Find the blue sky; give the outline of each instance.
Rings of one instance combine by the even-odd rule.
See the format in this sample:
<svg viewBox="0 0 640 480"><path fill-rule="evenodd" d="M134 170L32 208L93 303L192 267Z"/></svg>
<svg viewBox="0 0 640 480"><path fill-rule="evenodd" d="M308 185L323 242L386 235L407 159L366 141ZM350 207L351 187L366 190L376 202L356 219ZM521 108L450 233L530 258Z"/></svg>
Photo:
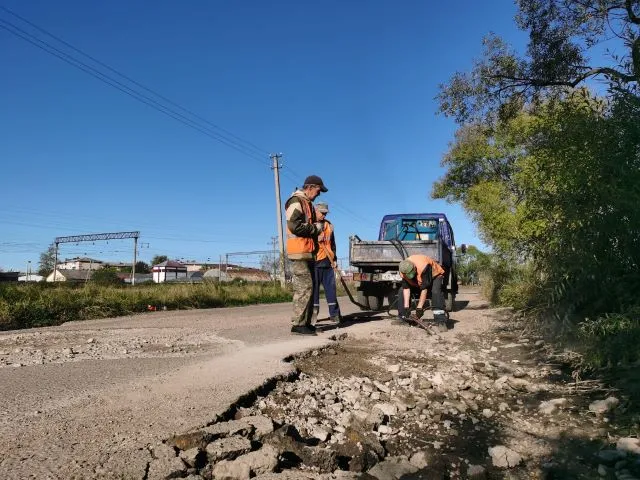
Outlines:
<svg viewBox="0 0 640 480"><path fill-rule="evenodd" d="M24 270L28 260L36 267L39 255L56 236L129 230L141 230L141 260L149 261L153 255L207 261L229 252L268 250L276 233L274 187L268 152L283 152L282 190L283 202L308 174L321 175L330 191L319 198L329 203L337 234L339 257L347 257L348 235L375 239L381 217L388 213L442 211L450 217L458 242L481 245L473 225L458 206L429 199L431 184L444 173L439 164L456 127L451 120L435 114L437 87L458 70L468 70L481 51L481 38L492 30L521 48L526 39L513 22L515 7L512 2L346 1L194 1L180 5L172 1L141 2L29 1L4 0L3 5L101 61L258 147L247 156L166 116L0 28L0 158L2 162L0 197L0 268ZM62 258L86 254L104 260L130 261L132 241L111 241L107 244L62 245ZM0 9L0 17L70 53L81 56ZM236 257L235 263L255 262L257 257Z"/></svg>

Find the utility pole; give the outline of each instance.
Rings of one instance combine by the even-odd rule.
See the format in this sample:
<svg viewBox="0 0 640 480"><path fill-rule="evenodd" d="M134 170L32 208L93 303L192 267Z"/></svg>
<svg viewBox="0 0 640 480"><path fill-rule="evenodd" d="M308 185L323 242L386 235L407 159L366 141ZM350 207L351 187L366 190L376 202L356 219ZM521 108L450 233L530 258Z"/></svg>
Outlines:
<svg viewBox="0 0 640 480"><path fill-rule="evenodd" d="M52 282L54 282L55 284L56 278L56 273L58 257L58 251L59 243L57 242L55 242L55 247L53 276Z"/></svg>
<svg viewBox="0 0 640 480"><path fill-rule="evenodd" d="M272 264L274 278L274 282L276 281L278 276L277 274L278 268L277 251L277 247L278 237L272 236L271 239L273 253Z"/></svg>
<svg viewBox="0 0 640 480"><path fill-rule="evenodd" d="M135 284L135 277L137 258L137 250L138 238L136 235L134 238L133 260L133 261L131 273L131 285L134 286Z"/></svg>
<svg viewBox="0 0 640 480"><path fill-rule="evenodd" d="M283 228L282 221L282 212L280 192L280 187L279 170L281 167L279 162L282 156L281 154L271 154L272 164L272 168L274 171L275 188L277 221L277 227L279 242L279 256L280 278L281 287L285 287L285 273L284 250Z"/></svg>

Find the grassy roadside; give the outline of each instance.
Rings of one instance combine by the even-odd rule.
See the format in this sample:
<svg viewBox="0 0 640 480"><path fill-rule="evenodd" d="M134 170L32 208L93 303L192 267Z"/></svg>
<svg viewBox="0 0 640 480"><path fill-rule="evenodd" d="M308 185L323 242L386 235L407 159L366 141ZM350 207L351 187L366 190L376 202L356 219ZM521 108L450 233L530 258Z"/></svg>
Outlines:
<svg viewBox="0 0 640 480"><path fill-rule="evenodd" d="M223 307L291 301L291 292L271 282L251 284L224 284L212 283L190 284L147 284L136 286L105 286L88 283L82 285L60 284L28 284L24 285L0 284L0 330L7 330L56 325L69 321L119 316L148 311L148 305L171 310Z"/></svg>

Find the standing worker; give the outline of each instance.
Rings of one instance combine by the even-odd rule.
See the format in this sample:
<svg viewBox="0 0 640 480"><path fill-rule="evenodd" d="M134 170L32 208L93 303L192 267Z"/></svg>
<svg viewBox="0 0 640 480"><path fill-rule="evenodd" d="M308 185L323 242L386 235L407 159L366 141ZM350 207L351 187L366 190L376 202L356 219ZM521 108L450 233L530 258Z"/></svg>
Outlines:
<svg viewBox="0 0 640 480"><path fill-rule="evenodd" d="M313 299L314 305L314 318L316 319L319 312L320 302L320 284L324 289L331 322L336 324L340 323L340 312L337 300L335 274L334 270L337 266L336 261L336 246L334 234L334 228L331 222L325 218L329 210L327 203L318 203L315 208L317 221L324 224L323 229L318 238L319 249L316 256L315 271L315 279Z"/></svg>
<svg viewBox="0 0 640 480"><path fill-rule="evenodd" d="M412 255L400 262L399 271L403 281L398 293L398 311L400 319L407 320L411 307L411 293L419 294L415 315L419 320L424 314L424 307L429 293L431 293L431 306L434 320L442 322L446 319L444 309L444 296L442 290L442 284L445 272L442 266L432 258L425 255Z"/></svg>
<svg viewBox="0 0 640 480"><path fill-rule="evenodd" d="M295 191L285 204L287 229L287 254L291 263L293 291L293 311L291 333L301 335L316 335L315 328L312 324L313 306L314 263L318 247L317 237L323 231L323 224L317 223L314 207L312 203L321 193L328 191L321 178L315 175L311 175L305 179L303 189Z"/></svg>

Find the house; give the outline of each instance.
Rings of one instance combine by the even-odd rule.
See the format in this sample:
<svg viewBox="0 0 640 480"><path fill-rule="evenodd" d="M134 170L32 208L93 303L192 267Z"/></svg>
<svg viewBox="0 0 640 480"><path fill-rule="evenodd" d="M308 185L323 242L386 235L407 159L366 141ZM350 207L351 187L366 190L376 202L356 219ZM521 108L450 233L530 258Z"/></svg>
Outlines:
<svg viewBox="0 0 640 480"><path fill-rule="evenodd" d="M70 269L64 269L58 268L53 272L46 277L46 282L54 282L54 273L55 275L55 282L83 282L88 281L91 277L92 271L87 269L88 270Z"/></svg>
<svg viewBox="0 0 640 480"><path fill-rule="evenodd" d="M57 264L57 268L63 270L96 270L101 268L104 266L102 261L86 257L76 257L71 259L65 259L64 261Z"/></svg>
<svg viewBox="0 0 640 480"><path fill-rule="evenodd" d="M135 273L135 283L136 285L147 282L153 282L153 274ZM118 278L125 284L131 284L131 273L117 273Z"/></svg>
<svg viewBox="0 0 640 480"><path fill-rule="evenodd" d="M153 280L156 284L188 277L187 272L187 267L178 261L168 260L152 267Z"/></svg>
<svg viewBox="0 0 640 480"><path fill-rule="evenodd" d="M0 282L18 282L19 272L0 272Z"/></svg>
<svg viewBox="0 0 640 480"><path fill-rule="evenodd" d="M223 263L221 277L222 281L232 281L235 279L240 279L248 282L261 281L268 281L272 280L270 273L260 269L230 264L226 265ZM219 268L213 268L204 273L204 278L217 281L219 276Z"/></svg>
<svg viewBox="0 0 640 480"><path fill-rule="evenodd" d="M21 275L17 278L19 282L40 282L44 280L45 279L43 276L32 273Z"/></svg>

